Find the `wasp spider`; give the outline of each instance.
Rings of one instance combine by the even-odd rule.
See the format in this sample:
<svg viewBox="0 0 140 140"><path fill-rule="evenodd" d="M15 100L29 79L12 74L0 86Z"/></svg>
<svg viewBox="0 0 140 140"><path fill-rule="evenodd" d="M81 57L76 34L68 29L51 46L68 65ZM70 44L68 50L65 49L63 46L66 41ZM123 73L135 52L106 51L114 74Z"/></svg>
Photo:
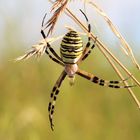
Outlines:
<svg viewBox="0 0 140 140"><path fill-rule="evenodd" d="M55 84L50 95L50 101L48 106L49 118L52 131L54 129L53 120L53 116L55 107L55 103L58 95L59 93L59 89L62 83L67 75L70 80L70 85L73 85L74 81L74 78L76 74L88 80L101 86L107 86L111 88L129 88L134 86L121 86L117 84L121 83L127 79L120 81L110 81L104 80L92 74L87 72L80 69L79 69L78 65L88 57L91 52L91 51L95 46L96 42L96 38L93 44L92 46L91 43L91 39L89 35L88 36L88 41L85 47L83 47L83 43L81 38L77 32L73 30L71 30L63 37L60 48L60 53L61 57L58 55L57 54L47 41L46 42L46 44L47 46L45 51L46 53L49 57L51 59L64 67L64 69ZM44 28L44 20L46 16L47 15L45 15L42 22L42 26L41 33L44 39L46 40L46 37L47 37L44 32L44 31L46 28L47 27ZM90 35L91 29L91 25L90 25L87 17L83 11L81 10L80 9L81 12L84 16L88 24L88 31ZM53 56L48 52L48 48L53 55Z"/></svg>

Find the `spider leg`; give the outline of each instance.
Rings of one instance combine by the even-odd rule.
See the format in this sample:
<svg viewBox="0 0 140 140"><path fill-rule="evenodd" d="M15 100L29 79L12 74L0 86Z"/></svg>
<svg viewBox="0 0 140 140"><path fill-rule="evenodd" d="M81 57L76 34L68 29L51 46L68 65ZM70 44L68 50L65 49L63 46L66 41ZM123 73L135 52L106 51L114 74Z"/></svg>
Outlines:
<svg viewBox="0 0 140 140"><path fill-rule="evenodd" d="M96 43L97 37L96 37L94 42L91 48L89 49L90 48L86 46L85 50L83 51L85 52L82 57L82 61L83 61L88 57L92 50L96 45ZM88 44L88 43L87 42L87 44Z"/></svg>
<svg viewBox="0 0 140 140"><path fill-rule="evenodd" d="M66 75L65 69L61 74L57 81L56 82L54 86L50 95L50 97L51 101L50 101L48 106L49 118L50 123L52 131L53 129L54 131L53 118L53 117L55 105L56 100L59 93L59 89L61 85L67 74Z"/></svg>
<svg viewBox="0 0 140 140"><path fill-rule="evenodd" d="M86 79L90 80L92 82L97 84L101 86L107 86L111 88L128 88L136 86L135 85L121 86L117 84L124 82L123 81L129 80L128 79L127 77L126 79L119 81L111 81L113 80L109 81L101 79L94 75L85 71L78 69L79 70L75 73L81 76Z"/></svg>
<svg viewBox="0 0 140 140"><path fill-rule="evenodd" d="M84 50L83 49L83 53L80 59L80 62L82 59L82 61L86 59L89 55L94 47L96 46L96 42L97 38L95 38L95 40L92 46L91 45L91 37L88 35L88 41ZM89 21L85 13L81 10L80 10L85 17L86 20L88 24L88 32L90 35L91 31L91 24L90 26ZM89 47L91 46L91 48Z"/></svg>
<svg viewBox="0 0 140 140"><path fill-rule="evenodd" d="M50 59L59 64L63 66L64 66L63 62L62 62L55 58L51 55L50 54L47 49L47 47L45 51L46 53L49 57Z"/></svg>
<svg viewBox="0 0 140 140"><path fill-rule="evenodd" d="M51 46L46 40L47 36L46 36L43 28L44 26L44 21L46 17L47 14L45 14L45 16L43 18L41 28L41 34L45 41L47 46L52 53L58 60L62 62L62 60L59 56L54 50ZM46 53L48 54L47 51Z"/></svg>

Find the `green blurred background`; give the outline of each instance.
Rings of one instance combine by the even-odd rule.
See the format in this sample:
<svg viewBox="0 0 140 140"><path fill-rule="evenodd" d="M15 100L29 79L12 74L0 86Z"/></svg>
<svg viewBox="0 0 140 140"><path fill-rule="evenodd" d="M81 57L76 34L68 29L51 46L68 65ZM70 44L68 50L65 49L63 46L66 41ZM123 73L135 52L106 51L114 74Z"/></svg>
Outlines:
<svg viewBox="0 0 140 140"><path fill-rule="evenodd" d="M0 80L0 140L71 140L125 140L140 140L140 113L136 105L126 89L110 89L105 87L101 87L90 82L76 75L75 85L70 88L67 77L63 84L56 104L56 108L54 117L55 131L52 132L49 124L47 108L52 87L62 71L62 67L52 62L45 54L38 62L36 59L32 58L27 61L15 63L13 59L21 55L27 50L31 48L30 46L36 43L42 38L39 32L42 18L45 12L49 12L51 5L45 0L39 0L21 1L15 0L7 1L0 0ZM133 5L129 0L129 4L126 0L120 5L119 1L115 2L110 0L103 2L100 0L98 2L109 15L124 35L132 47L139 63L140 63L139 45L140 17L138 14L138 6L140 3L138 0L133 1ZM108 28L105 22L100 19L98 15L95 16L97 20L93 23L93 14L87 12L95 32L98 33L98 37L105 41L105 42L116 55L122 59L132 73L140 80L140 74L130 62L127 57L122 56L122 51L115 46L119 45L118 41L112 33L106 30ZM82 64L80 68L85 70L105 79L119 79L111 67L96 47L90 57ZM76 29L81 30L63 15L56 26L54 36L67 32L67 30L61 25L63 18L67 19L64 24L72 25ZM80 13L76 9L83 5L78 0L78 4L73 3L69 6L75 5L74 9L76 13ZM140 99L139 89L137 86L134 90L138 98ZM54 43L55 49L59 52L59 46Z"/></svg>

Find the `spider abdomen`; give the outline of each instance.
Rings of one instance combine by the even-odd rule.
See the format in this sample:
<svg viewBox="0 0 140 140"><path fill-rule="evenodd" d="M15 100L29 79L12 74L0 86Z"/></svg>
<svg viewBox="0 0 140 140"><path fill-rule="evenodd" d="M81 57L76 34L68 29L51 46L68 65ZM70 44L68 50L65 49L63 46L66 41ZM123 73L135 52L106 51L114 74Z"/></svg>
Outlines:
<svg viewBox="0 0 140 140"><path fill-rule="evenodd" d="M77 32L75 31L71 31L69 32L64 36L62 41L61 44L60 51L61 57L64 63L69 64L74 64L78 61L82 54L83 50L83 43L81 38Z"/></svg>

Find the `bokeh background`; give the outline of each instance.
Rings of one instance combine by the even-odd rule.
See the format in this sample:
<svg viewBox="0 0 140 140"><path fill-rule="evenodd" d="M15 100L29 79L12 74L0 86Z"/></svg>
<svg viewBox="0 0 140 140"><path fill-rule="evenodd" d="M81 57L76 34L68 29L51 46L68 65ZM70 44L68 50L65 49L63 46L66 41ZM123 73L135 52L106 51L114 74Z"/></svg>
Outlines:
<svg viewBox="0 0 140 140"><path fill-rule="evenodd" d="M101 87L90 82L82 78L77 76L74 87L70 87L67 78L63 83L56 106L55 115L54 114L55 131L52 132L49 124L47 108L52 87L62 71L62 68L53 62L45 54L38 62L36 59L32 58L24 62L15 63L13 60L17 57L23 54L42 38L40 34L40 29L42 18L45 12L48 12L47 19L51 16L50 11L51 4L46 0L26 0L22 1L16 0L0 0L0 140L65 140L63 139L72 140L113 140L111 139L118 140L140 140L140 113L136 105L126 89L110 89L105 87ZM139 8L140 4L140 0L126 0L122 1L106 0L107 1L98 0L97 2L109 16L113 22L119 29L131 46L138 61L140 64L140 47L140 41L139 37L140 29L140 13ZM138 79L140 79L139 71L132 64L128 57L125 56L120 48L120 43L109 29L105 22L91 7L87 6L86 11L94 32L117 56ZM96 47L90 57L79 67L96 75L105 79L119 79L111 67ZM64 15L62 15L55 28L55 30L52 36L56 36L68 32L64 25L69 25L81 31L70 19ZM84 19L78 9L85 7L83 5L80 0L76 2L71 2L70 6L76 15L80 17L84 22ZM59 54L59 45L60 41L59 42L52 44ZM139 89L137 86L134 90L140 100ZM86 44L86 38L83 36L84 41Z"/></svg>

